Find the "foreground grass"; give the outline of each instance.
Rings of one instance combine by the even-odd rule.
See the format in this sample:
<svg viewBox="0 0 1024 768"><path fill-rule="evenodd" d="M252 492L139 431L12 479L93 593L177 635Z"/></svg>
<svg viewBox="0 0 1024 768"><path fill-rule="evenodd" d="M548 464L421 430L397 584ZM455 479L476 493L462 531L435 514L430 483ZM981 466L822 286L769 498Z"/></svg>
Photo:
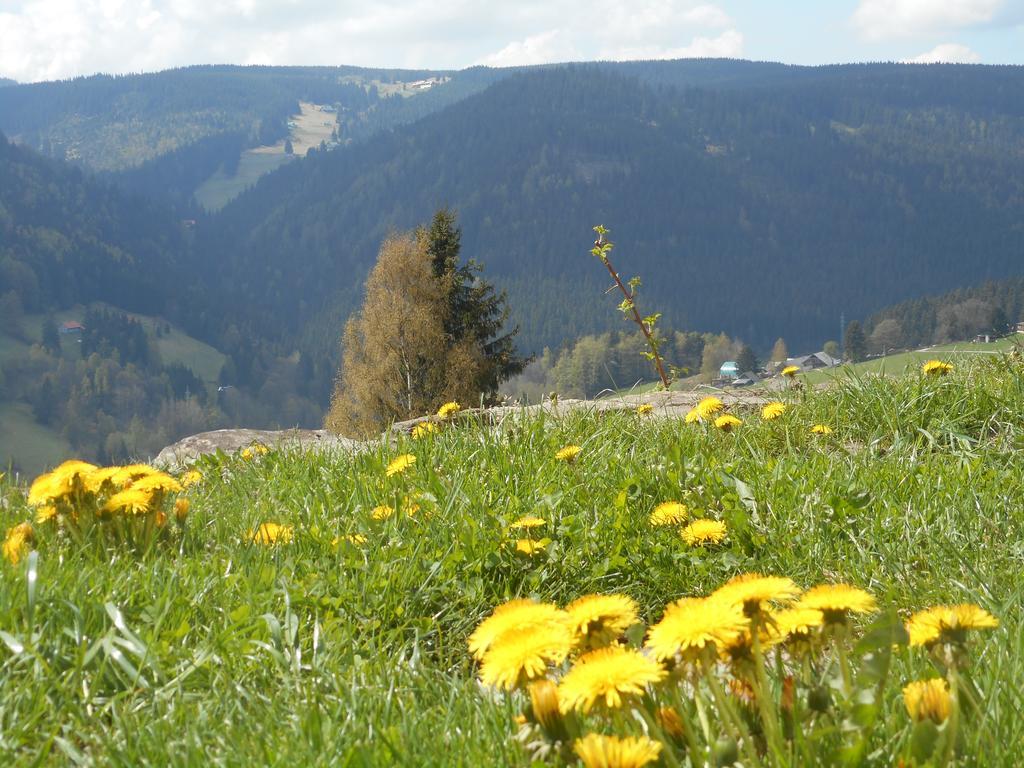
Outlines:
<svg viewBox="0 0 1024 768"><path fill-rule="evenodd" d="M516 420L494 430L465 422L432 438L335 456L270 453L251 461L224 456L201 463L207 481L191 491L192 509L184 531L145 554L66 540L39 530L38 557L0 566L0 757L1 764L206 765L531 765L512 735L519 704L479 687L465 638L494 605L521 594L564 603L589 592L624 592L639 601L645 620L656 621L665 603L682 595L704 593L745 570L784 574L804 585L841 579L864 587L902 614L940 602L977 602L1000 618L1001 625L974 645L974 676L985 704L966 730L963 751L968 764L1013 765L1024 742L1021 714L1024 665L1021 570L1024 559L1024 364L1010 356L964 363L942 380L847 378L825 393L793 392L784 418L769 423L748 412L735 434L623 414ZM923 654L901 650L867 763L888 766L910 734L898 689L929 670ZM656 503L674 498L727 523L731 536L720 549L689 549L673 528L651 528L647 517ZM534 556L517 555L508 524L525 513L544 517L547 548ZM264 521L294 525L294 540L271 547L249 543L249 531ZM4 529L31 517L19 489L5 483L0 519ZM407 473L386 480L383 470L396 453L418 457ZM573 465L555 461L556 450L572 442L583 448ZM399 514L379 522L369 512L381 503L398 507ZM832 436L810 435L814 423L833 425Z"/></svg>

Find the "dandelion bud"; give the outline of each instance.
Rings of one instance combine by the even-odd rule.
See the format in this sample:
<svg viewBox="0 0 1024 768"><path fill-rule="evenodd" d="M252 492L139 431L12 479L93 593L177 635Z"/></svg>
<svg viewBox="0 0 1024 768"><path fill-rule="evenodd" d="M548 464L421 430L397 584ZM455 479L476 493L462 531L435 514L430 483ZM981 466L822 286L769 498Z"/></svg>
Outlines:
<svg viewBox="0 0 1024 768"><path fill-rule="evenodd" d="M928 719L940 726L950 715L951 700L948 683L944 679L935 678L925 681L916 681L909 684L903 689L904 703L911 718L917 723Z"/></svg>
<svg viewBox="0 0 1024 768"><path fill-rule="evenodd" d="M669 707L660 707L657 712L657 719L658 723L666 735L678 743L682 742L685 735L684 726L681 718L677 711Z"/></svg>
<svg viewBox="0 0 1024 768"><path fill-rule="evenodd" d="M176 519L179 524L184 523L190 509L190 501L186 498L180 498L175 501L174 510Z"/></svg>
<svg viewBox="0 0 1024 768"><path fill-rule="evenodd" d="M529 687L531 706L532 719L540 725L549 736L556 740L564 740L567 736L564 720L560 709L557 685L548 679L544 678L532 683Z"/></svg>
<svg viewBox="0 0 1024 768"><path fill-rule="evenodd" d="M166 524L167 520L167 515L161 510L156 513L155 518L155 523L158 528L162 528Z"/></svg>

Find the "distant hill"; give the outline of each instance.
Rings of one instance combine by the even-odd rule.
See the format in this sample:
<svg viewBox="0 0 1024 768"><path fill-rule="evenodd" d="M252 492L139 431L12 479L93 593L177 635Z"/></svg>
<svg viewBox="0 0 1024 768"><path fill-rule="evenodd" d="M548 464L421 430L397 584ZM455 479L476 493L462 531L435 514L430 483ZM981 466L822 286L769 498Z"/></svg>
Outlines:
<svg viewBox="0 0 1024 768"><path fill-rule="evenodd" d="M317 154L270 175L206 225L198 243L233 313L258 305L260 335L314 335L326 355L335 349L338 324L358 300L361 282L386 231L425 221L437 206L448 203L460 211L465 255L480 259L510 292L525 343L533 350L621 323L603 292L606 276L587 254L593 223L612 226L618 269L643 276L642 306L662 311L675 328L725 331L765 349L779 335L800 348L838 335L839 315L863 316L905 297L1021 272L1024 225L1024 67L865 65L810 68L700 61L546 68L509 74L477 93L405 126L385 131L350 149Z"/></svg>
<svg viewBox="0 0 1024 768"><path fill-rule="evenodd" d="M1018 322L1024 321L1024 277L1017 277L961 288L939 295L914 298L880 310L865 321L865 329L868 334L876 334L885 342L883 346L900 349L967 340L979 335L1001 336L1016 328Z"/></svg>
<svg viewBox="0 0 1024 768"><path fill-rule="evenodd" d="M189 296L191 283L185 270L186 234L177 220L155 204L140 197L128 198L110 185L99 183L77 169L52 161L13 144L0 133L0 294L15 292L25 312L41 312L102 300L133 311L175 314Z"/></svg>
<svg viewBox="0 0 1024 768"><path fill-rule="evenodd" d="M0 88L18 85L17 81L12 79L0 77Z"/></svg>

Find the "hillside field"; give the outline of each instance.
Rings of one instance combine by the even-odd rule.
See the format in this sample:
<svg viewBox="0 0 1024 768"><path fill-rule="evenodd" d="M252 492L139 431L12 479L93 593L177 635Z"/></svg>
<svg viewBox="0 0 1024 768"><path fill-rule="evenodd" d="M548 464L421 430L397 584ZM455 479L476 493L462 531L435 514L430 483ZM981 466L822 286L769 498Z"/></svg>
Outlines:
<svg viewBox="0 0 1024 768"><path fill-rule="evenodd" d="M6 766L67 764L515 766L578 765L584 733L637 736L628 749L660 752L660 765L893 765L926 755L937 765L1012 765L1024 744L1021 692L1024 688L1024 552L1024 361L1014 355L961 359L950 376L845 377L826 390L787 390L777 419L742 410L732 430L631 412L556 418L522 415L490 428L471 415L440 423L437 432L373 443L360 453L302 454L261 450L203 458L181 494L154 495L132 515L116 510L95 521L93 496L76 495L77 521L34 523L34 544L15 547L17 563L0 562L0 757ZM0 530L34 519L24 490L6 479L0 485ZM944 677L926 705L900 693L911 681ZM785 578L739 582L707 602L672 602L706 594L748 572ZM922 608L963 603L954 627L940 610L903 624ZM794 598L804 607L801 630L771 630L795 619L782 608ZM521 597L546 604L508 609L474 634L496 607ZM597 610L600 600L570 605L586 595L618 595L616 607ZM704 651L676 644L710 626ZM690 524L725 526L720 542ZM192 505L176 523L174 495ZM801 594L795 586L850 584ZM590 703L585 692L619 691Z"/></svg>
<svg viewBox="0 0 1024 768"><path fill-rule="evenodd" d="M0 472L13 461L26 472L37 473L69 457L71 450L67 442L57 431L34 421L30 407L24 403L0 402ZM159 336L155 333L157 324L167 326L162 319L128 313L141 322L149 338L153 340L162 364L182 363L192 369L197 376L205 382L211 393L215 390L220 372L226 359L223 354L211 346L190 336L172 325L169 332ZM0 332L0 366L9 361L28 355L32 344L40 341L44 315L26 315L21 323L25 338L19 339ZM62 355L70 361L79 360L78 338L73 335L61 336ZM70 320L81 321L86 310L81 306L54 313L57 324ZM103 304L110 310L118 308Z"/></svg>

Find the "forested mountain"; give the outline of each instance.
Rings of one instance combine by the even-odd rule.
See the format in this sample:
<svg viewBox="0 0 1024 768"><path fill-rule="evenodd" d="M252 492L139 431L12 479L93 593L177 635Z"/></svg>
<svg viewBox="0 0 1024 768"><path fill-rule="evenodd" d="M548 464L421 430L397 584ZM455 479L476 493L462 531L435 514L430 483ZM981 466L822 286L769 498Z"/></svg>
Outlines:
<svg viewBox="0 0 1024 768"><path fill-rule="evenodd" d="M0 92L0 129L17 141L53 157L75 161L95 170L120 170L133 167L212 135L242 131L253 145L271 143L287 135L287 117L297 112L299 100L342 104L361 110L376 98L362 86L362 78L385 73L351 67L265 67L197 66L149 74L117 76L102 75L23 85ZM408 73L413 76L430 73Z"/></svg>
<svg viewBox="0 0 1024 768"><path fill-rule="evenodd" d="M168 212L142 197L126 197L111 186L95 181L76 168L55 162L12 144L0 133L0 295L13 291L26 312L44 312L77 304L104 300L130 310L157 314L178 314L181 306L193 296L192 286L201 283L197 277L186 283L187 238L180 225Z"/></svg>
<svg viewBox="0 0 1024 768"><path fill-rule="evenodd" d="M320 333L321 350L333 345L339 320L351 307L384 233L421 222L441 203L458 209L464 228L464 250L508 288L526 344L534 351L588 331L617 327L619 318L603 295L602 269L587 256L592 224L612 227L618 269L644 277L644 306L659 309L674 327L721 330L764 348L780 334L798 348L835 335L840 312L861 316L902 298L1019 272L1024 235L1024 79L1021 68L881 65L804 68L722 62L722 72L750 73L721 78L727 87L681 87L717 63L676 62L562 67L517 73L454 105L344 151L318 154L269 176L209 224L200 235L200 250L211 255L233 311L259 305L260 335ZM659 85L646 85L621 72L633 73Z"/></svg>

